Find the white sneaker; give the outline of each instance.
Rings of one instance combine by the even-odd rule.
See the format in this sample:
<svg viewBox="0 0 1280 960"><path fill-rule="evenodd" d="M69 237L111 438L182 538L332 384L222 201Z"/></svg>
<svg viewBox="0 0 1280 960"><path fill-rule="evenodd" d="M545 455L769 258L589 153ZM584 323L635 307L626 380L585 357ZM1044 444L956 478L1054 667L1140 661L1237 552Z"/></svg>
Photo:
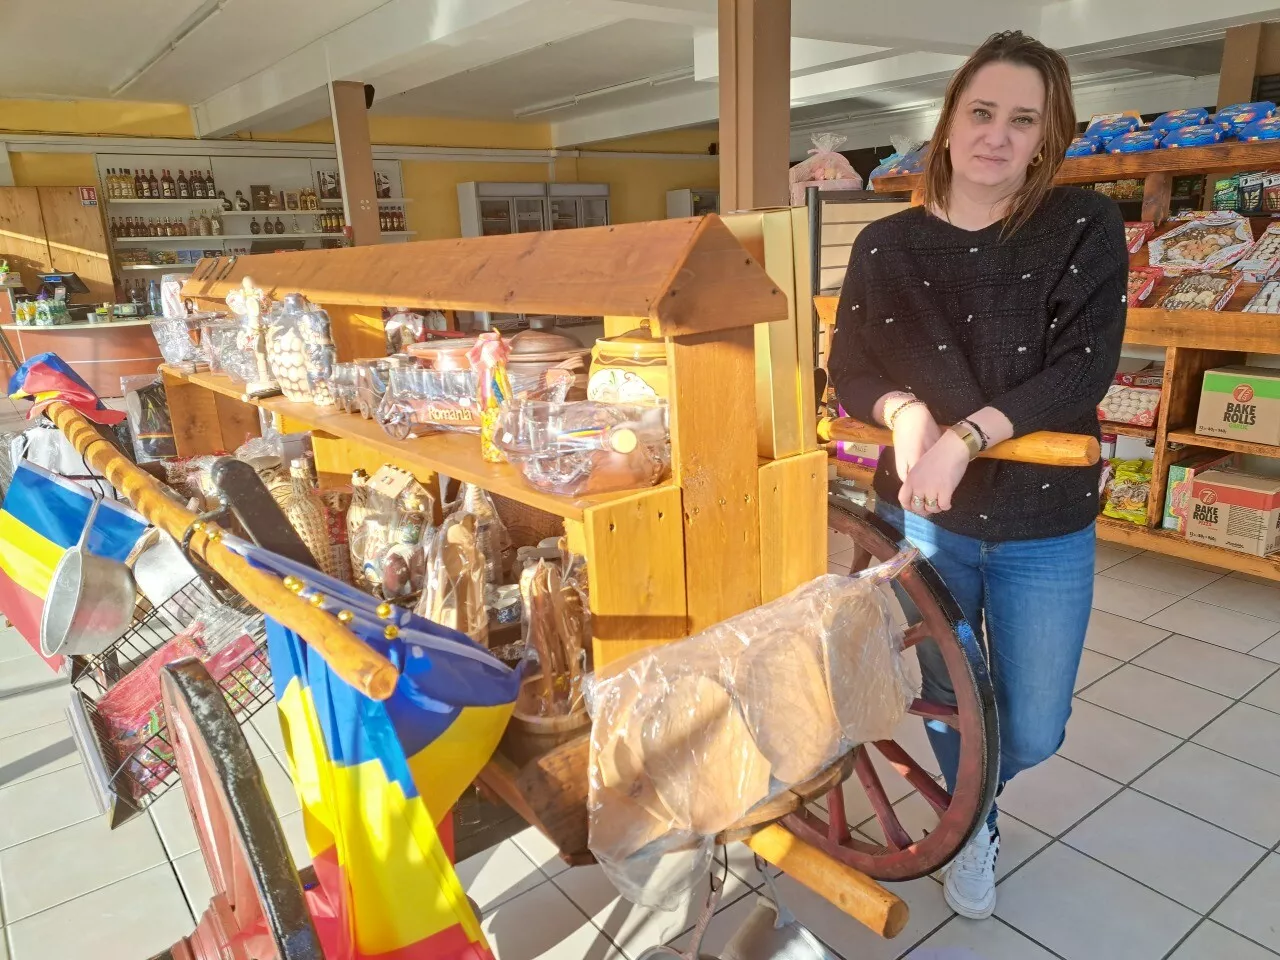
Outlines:
<svg viewBox="0 0 1280 960"><path fill-rule="evenodd" d="M959 853L947 868L944 886L944 897L949 906L959 915L975 920L986 919L993 914L996 902L995 868L1000 842L999 831L993 832L985 825Z"/></svg>

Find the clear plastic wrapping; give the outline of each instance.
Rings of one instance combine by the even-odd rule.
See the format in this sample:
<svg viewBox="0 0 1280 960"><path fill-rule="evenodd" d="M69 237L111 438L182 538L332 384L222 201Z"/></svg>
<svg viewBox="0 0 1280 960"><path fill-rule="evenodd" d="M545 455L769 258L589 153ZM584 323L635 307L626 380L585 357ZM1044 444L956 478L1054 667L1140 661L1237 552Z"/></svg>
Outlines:
<svg viewBox="0 0 1280 960"><path fill-rule="evenodd" d="M758 804L817 775L857 743L892 738L916 691L902 654L902 633L895 624L887 592L881 587L917 556L913 549L854 577L824 575L776 600L725 621L687 639L635 655L596 683L593 691L589 810L589 846L619 891L636 903L667 907L706 872L717 835L748 815Z"/></svg>
<svg viewBox="0 0 1280 960"><path fill-rule="evenodd" d="M664 478L670 468L670 448L666 405L611 404L592 401L549 402L536 399L507 403L499 417L496 443L532 486L562 495L577 496L650 486Z"/></svg>
<svg viewBox="0 0 1280 960"><path fill-rule="evenodd" d="M385 392L375 416L391 437L403 439L438 430L454 430L479 433L481 421L476 372L469 370L436 370L413 366L402 366L389 369Z"/></svg>
<svg viewBox="0 0 1280 960"><path fill-rule="evenodd" d="M310 402L319 406L333 405L334 398L329 385L336 356L331 334L331 323L326 311L309 303L301 294L291 294L273 306L267 319L266 348L271 371L287 399L297 402Z"/></svg>
<svg viewBox="0 0 1280 960"><path fill-rule="evenodd" d="M421 596L415 612L438 624L458 630L482 645L488 646L488 617L485 602L485 562L479 545L477 517L473 514L458 511L445 518L440 528L432 534L426 553L426 574Z"/></svg>

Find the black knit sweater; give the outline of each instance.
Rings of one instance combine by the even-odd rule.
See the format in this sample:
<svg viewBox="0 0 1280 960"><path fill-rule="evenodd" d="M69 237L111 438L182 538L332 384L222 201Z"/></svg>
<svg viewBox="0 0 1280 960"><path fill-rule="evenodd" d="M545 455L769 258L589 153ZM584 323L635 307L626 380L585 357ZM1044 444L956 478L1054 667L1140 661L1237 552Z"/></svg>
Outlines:
<svg viewBox="0 0 1280 960"><path fill-rule="evenodd" d="M1127 255L1122 217L1113 201L1093 191L1056 187L1024 226L1005 238L1001 222L970 233L916 207L870 224L857 236L840 299L829 368L839 401L851 416L869 422L876 399L893 390L909 391L925 402L939 425L948 425L989 405L1002 411L1013 424L1015 437L1042 429L1099 436L1096 409L1118 366L1126 314ZM932 518L948 531L989 541L1052 537L1078 531L1093 521L1099 510L1099 467L1065 469L976 459L954 493L952 509ZM891 450L887 448L874 482L878 495L896 504L900 486Z"/></svg>

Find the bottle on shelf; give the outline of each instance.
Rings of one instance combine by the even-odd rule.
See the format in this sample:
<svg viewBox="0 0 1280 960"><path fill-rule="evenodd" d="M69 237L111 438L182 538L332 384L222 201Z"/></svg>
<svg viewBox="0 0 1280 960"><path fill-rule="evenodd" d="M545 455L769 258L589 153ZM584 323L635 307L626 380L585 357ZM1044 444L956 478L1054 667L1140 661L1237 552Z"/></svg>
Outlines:
<svg viewBox="0 0 1280 960"><path fill-rule="evenodd" d="M220 190L217 193L217 198L220 202L222 211L233 211L233 206L232 201L227 198L224 191Z"/></svg>
<svg viewBox="0 0 1280 960"><path fill-rule="evenodd" d="M262 228L264 234L274 234L275 231L273 222L269 215L264 217Z"/></svg>
<svg viewBox="0 0 1280 960"><path fill-rule="evenodd" d="M292 234L297 234L301 232L297 216L292 217L291 230Z"/></svg>
<svg viewBox="0 0 1280 960"><path fill-rule="evenodd" d="M258 235L261 231L261 227L257 221L256 216L251 218L249 226L249 232L253 235Z"/></svg>
<svg viewBox="0 0 1280 960"><path fill-rule="evenodd" d="M154 172L154 169L150 169L148 178L149 182L149 196L154 199L160 198L160 183Z"/></svg>
<svg viewBox="0 0 1280 960"><path fill-rule="evenodd" d="M140 169L135 173L133 182L134 186L132 197L136 198L146 198L146 192L143 186L143 179Z"/></svg>
<svg viewBox="0 0 1280 960"><path fill-rule="evenodd" d="M179 216L175 218L173 226L173 236L180 237L187 235L187 229L184 220Z"/></svg>
<svg viewBox="0 0 1280 960"><path fill-rule="evenodd" d="M200 230L200 222L194 210L189 216L187 224L189 236L197 236L201 235Z"/></svg>
<svg viewBox="0 0 1280 960"><path fill-rule="evenodd" d="M212 227L211 220L207 211L201 209L200 216L200 235L205 236L212 235Z"/></svg>
<svg viewBox="0 0 1280 960"><path fill-rule="evenodd" d="M274 225L276 234L285 234L285 226L281 217L278 214Z"/></svg>
<svg viewBox="0 0 1280 960"><path fill-rule="evenodd" d="M220 212L216 210L210 215L210 235L218 236L223 234L223 224Z"/></svg>
<svg viewBox="0 0 1280 960"><path fill-rule="evenodd" d="M206 171L204 177L206 198L211 199L215 199L217 195L216 185L211 171Z"/></svg>
<svg viewBox="0 0 1280 960"><path fill-rule="evenodd" d="M175 189L177 198L182 199L190 199L190 186L183 170L180 168L178 177L175 183Z"/></svg>
<svg viewBox="0 0 1280 960"><path fill-rule="evenodd" d="M176 187L174 181L167 168L163 168L160 183L162 197L166 199L176 199Z"/></svg>
<svg viewBox="0 0 1280 960"><path fill-rule="evenodd" d="M197 199L205 199L205 187L203 179L199 171L194 170L190 176L189 182L192 198Z"/></svg>
<svg viewBox="0 0 1280 960"><path fill-rule="evenodd" d="M104 182L105 192L108 198L113 199L117 198L117 186L113 168L108 168L104 178Z"/></svg>
<svg viewBox="0 0 1280 960"><path fill-rule="evenodd" d="M250 207L249 201L244 197L241 190L236 190L235 195L235 201L236 209L241 212L248 211Z"/></svg>

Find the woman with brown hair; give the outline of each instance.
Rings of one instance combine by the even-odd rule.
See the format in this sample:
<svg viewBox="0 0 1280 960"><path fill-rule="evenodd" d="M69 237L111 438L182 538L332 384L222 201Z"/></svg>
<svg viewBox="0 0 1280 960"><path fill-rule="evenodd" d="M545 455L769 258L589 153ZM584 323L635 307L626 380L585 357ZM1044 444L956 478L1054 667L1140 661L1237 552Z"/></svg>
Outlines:
<svg viewBox="0 0 1280 960"><path fill-rule="evenodd" d="M890 427L894 439L874 478L880 512L928 556L986 646L996 694L1000 731L1000 784L1054 754L1063 739L1091 606L1100 468L1050 468L973 458L989 446L1039 429L1100 435L1095 409L1115 375L1124 330L1128 263L1122 218L1112 201L1095 192L1051 185L1077 124L1067 66L1062 56L1018 31L991 36L952 77L925 168L923 205L870 224L856 239L840 300L829 367L838 397L851 416ZM981 919L993 913L999 836L995 808L946 872L945 897L964 916ZM947 672L932 643L918 646L926 699L955 703ZM935 720L925 725L943 774L954 790L959 734Z"/></svg>

